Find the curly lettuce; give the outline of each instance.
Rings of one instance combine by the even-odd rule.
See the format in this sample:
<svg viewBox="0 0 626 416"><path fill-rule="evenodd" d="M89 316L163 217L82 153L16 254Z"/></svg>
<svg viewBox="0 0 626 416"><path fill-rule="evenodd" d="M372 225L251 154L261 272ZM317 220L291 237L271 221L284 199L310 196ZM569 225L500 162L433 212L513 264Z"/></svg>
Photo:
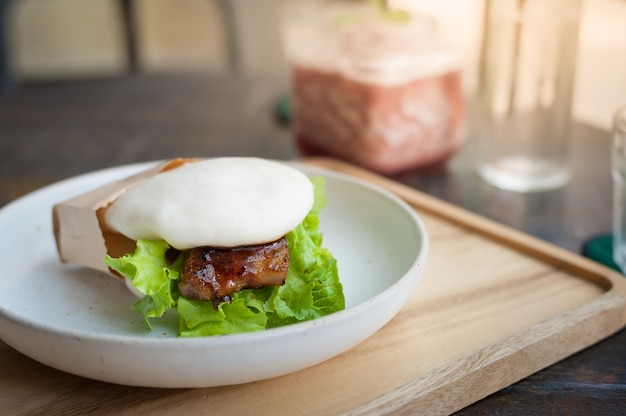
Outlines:
<svg viewBox="0 0 626 416"><path fill-rule="evenodd" d="M256 331L277 327L321 317L345 308L343 289L339 279L336 258L322 245L323 239L319 227L319 215L326 205L323 178L313 178L315 197L314 205L300 225L286 235L289 248L290 264L284 286L270 286L260 289L245 289L231 295L231 302L221 302L216 309L212 301L191 300L181 296L178 287L183 259L182 252L173 262L169 257L171 247L163 241L138 240L136 251L118 258L106 256L104 260L108 267L128 279L145 296L133 305L133 309L142 316L147 326L151 328L151 320L160 318L167 310L175 309L179 317L179 335L185 337L222 335Z"/></svg>

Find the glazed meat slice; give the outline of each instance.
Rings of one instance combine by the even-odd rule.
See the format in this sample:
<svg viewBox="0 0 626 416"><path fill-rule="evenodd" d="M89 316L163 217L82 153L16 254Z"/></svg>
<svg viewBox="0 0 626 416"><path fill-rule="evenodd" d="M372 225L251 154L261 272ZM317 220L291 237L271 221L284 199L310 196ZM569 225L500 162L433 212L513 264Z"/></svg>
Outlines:
<svg viewBox="0 0 626 416"><path fill-rule="evenodd" d="M284 237L276 241L262 245L239 247L231 249L224 249L208 247L201 247L188 250L184 253L184 262L179 289L182 295L188 299L212 301L217 304L222 301L229 300L231 294L245 288L261 288L265 286L275 286L284 284L289 264L289 255L287 242Z"/></svg>

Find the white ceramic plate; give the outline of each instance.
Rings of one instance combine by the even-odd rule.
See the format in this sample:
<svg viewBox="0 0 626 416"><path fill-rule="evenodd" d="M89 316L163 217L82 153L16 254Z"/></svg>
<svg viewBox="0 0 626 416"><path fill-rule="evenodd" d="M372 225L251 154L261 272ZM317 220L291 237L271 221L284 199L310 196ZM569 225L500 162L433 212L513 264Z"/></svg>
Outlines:
<svg viewBox="0 0 626 416"><path fill-rule="evenodd" d="M60 182L23 197L0 210L0 338L13 348L40 362L63 371L94 379L127 385L158 387L204 387L242 383L274 377L306 368L335 356L358 344L381 328L398 312L416 286L426 261L428 246L427 234L419 217L399 198L367 183L347 176L298 164L293 165L310 175L325 176L329 204L320 219L326 245L337 258L347 304L346 310L316 320L254 333L202 338L176 338L176 315L150 332L131 308L136 299L121 282L108 275L58 261L51 221L51 211L53 204L147 168L153 164L136 164L95 172Z"/></svg>

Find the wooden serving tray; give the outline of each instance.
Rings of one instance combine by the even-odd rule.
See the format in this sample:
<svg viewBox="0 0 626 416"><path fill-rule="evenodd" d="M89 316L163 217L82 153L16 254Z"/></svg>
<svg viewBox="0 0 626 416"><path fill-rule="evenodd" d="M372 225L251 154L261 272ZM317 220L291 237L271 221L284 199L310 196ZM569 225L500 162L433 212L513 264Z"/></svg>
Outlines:
<svg viewBox="0 0 626 416"><path fill-rule="evenodd" d="M626 279L620 274L575 254L476 215L388 179L332 159L305 159L304 162L354 175L386 188L403 198L419 213L426 225L431 241L429 257L422 280L407 304L393 320L373 336L344 354L311 368L279 378L242 385L215 388L166 390L120 386L87 380L51 369L24 357L0 341L0 382L4 397L0 399L0 409L13 410L12 414L45 412L63 414L188 414L205 413L235 415L248 414L297 415L449 414L470 404L611 335L626 324Z"/></svg>

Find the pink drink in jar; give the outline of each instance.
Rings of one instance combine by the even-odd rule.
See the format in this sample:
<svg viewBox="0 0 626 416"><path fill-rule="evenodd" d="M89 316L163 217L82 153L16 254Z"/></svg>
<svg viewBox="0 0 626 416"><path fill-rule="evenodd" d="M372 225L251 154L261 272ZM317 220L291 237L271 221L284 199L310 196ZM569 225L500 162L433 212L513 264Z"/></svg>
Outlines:
<svg viewBox="0 0 626 416"><path fill-rule="evenodd" d="M372 15L372 11L346 23L336 17L346 10L327 7L317 9L317 16L298 26L298 18L288 24L287 53L292 65L292 89L294 101L293 132L299 148L306 155L330 155L385 174L392 174L415 169L437 169L461 146L464 107L458 56L454 51L444 48L433 39L432 20L414 16L407 22L400 23Z"/></svg>

